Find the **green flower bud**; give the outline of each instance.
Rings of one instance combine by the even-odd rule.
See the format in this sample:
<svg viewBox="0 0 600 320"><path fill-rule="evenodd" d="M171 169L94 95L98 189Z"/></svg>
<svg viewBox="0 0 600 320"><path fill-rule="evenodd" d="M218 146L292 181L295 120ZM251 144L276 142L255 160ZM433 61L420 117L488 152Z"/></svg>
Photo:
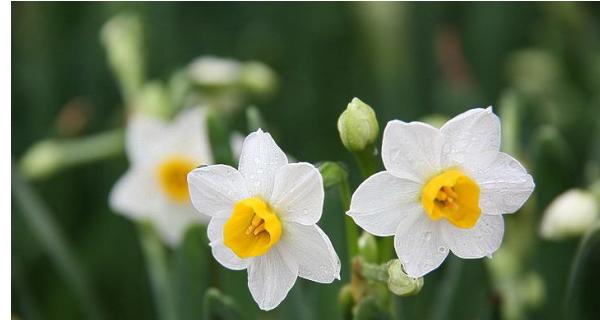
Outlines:
<svg viewBox="0 0 600 320"><path fill-rule="evenodd" d="M376 240L374 236L364 231L360 237L359 236L358 243L358 248L359 254L365 262L373 263L377 262L378 258L378 249Z"/></svg>
<svg viewBox="0 0 600 320"><path fill-rule="evenodd" d="M136 96L133 105L134 112L141 112L145 114L167 119L171 117L174 113L171 103L171 97L164 85L161 82L156 81L145 84Z"/></svg>
<svg viewBox="0 0 600 320"><path fill-rule="evenodd" d="M257 62L246 62L242 67L239 74L240 78L239 81L243 88L248 91L248 92L257 96L267 96L273 92L277 85L277 77L273 70L263 63Z"/></svg>
<svg viewBox="0 0 600 320"><path fill-rule="evenodd" d="M27 151L20 163L21 170L24 176L28 178L37 178L46 176L56 171L60 168L61 164L62 155L58 141L50 140L47 141L43 141L36 144Z"/></svg>
<svg viewBox="0 0 600 320"><path fill-rule="evenodd" d="M399 296L406 296L415 295L420 292L424 282L422 277L418 278L412 278L406 274L401 263L397 258L380 265L368 263L361 260L359 263L360 273L364 278L381 283L385 283L390 291L391 292Z"/></svg>
<svg viewBox="0 0 600 320"><path fill-rule="evenodd" d="M371 107L355 97L348 105L346 110L339 117L337 125L341 140L345 147L349 150L355 152L362 151L368 146L374 143L379 133L379 127L375 113Z"/></svg>
<svg viewBox="0 0 600 320"><path fill-rule="evenodd" d="M60 140L50 139L38 142L27 151L21 160L19 164L22 174L29 179L40 179L51 175L65 168L77 165L91 162L119 154L123 151L123 134L122 130L113 130L81 138L74 139Z"/></svg>
<svg viewBox="0 0 600 320"><path fill-rule="evenodd" d="M119 15L109 20L102 28L100 36L102 44L104 45L109 63L119 82L122 93L126 100L133 98L143 82L144 72L144 61L142 52L143 48L143 28L139 18L132 15Z"/></svg>
<svg viewBox="0 0 600 320"><path fill-rule="evenodd" d="M545 210L541 224L540 231L541 236L545 239L552 240L558 240L574 236L580 236L584 234L593 223L599 219L600 215L598 204L592 193L582 190L576 189L572 189L556 197Z"/></svg>
<svg viewBox="0 0 600 320"><path fill-rule="evenodd" d="M323 179L323 184L326 189L338 185L342 181L347 178L347 172L340 164L333 162L322 162L318 167Z"/></svg>
<svg viewBox="0 0 600 320"><path fill-rule="evenodd" d="M422 277L417 278L413 278L407 275L403 268L402 264L398 259L394 259L387 263L388 269L388 278L387 285L389 290L393 293L399 296L407 296L414 295L418 294L423 286L424 282Z"/></svg>

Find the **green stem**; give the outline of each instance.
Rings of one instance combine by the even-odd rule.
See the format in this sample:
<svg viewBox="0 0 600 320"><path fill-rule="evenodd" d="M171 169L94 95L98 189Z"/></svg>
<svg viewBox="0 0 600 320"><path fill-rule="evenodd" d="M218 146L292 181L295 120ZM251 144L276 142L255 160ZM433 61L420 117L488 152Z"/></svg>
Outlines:
<svg viewBox="0 0 600 320"><path fill-rule="evenodd" d="M234 165L233 157L229 139L230 139L230 133L227 119L215 109L210 109L207 118L207 124L210 143L213 154L214 162L222 164Z"/></svg>
<svg viewBox="0 0 600 320"><path fill-rule="evenodd" d="M79 264L74 255L68 246L53 217L53 215L42 200L14 167L13 164L11 184L13 196L17 204L21 209L24 219L31 229L33 235L57 267L57 269L62 275L80 300L85 313L89 319L100 319L104 318L96 299Z"/></svg>
<svg viewBox="0 0 600 320"><path fill-rule="evenodd" d="M172 285L173 282L169 275L170 275L167 264L166 251L161 241L152 226L147 223L139 223L138 226L139 237L143 251L147 269L153 292L154 298L158 311L159 319L164 320L173 320L177 319L176 308L176 301Z"/></svg>
<svg viewBox="0 0 600 320"><path fill-rule="evenodd" d="M344 214L345 229L348 253L348 257L350 260L357 255L358 251L358 231L353 221L350 216ZM344 213L348 211L350 207L351 196L351 192L347 176L344 176L340 181L339 189L341 202Z"/></svg>
<svg viewBox="0 0 600 320"><path fill-rule="evenodd" d="M108 158L121 154L124 148L123 129L112 130L82 138L63 140L50 139L38 142L28 150L21 160L19 164L21 171L26 178L31 179L41 179L67 168Z"/></svg>
<svg viewBox="0 0 600 320"><path fill-rule="evenodd" d="M590 304L593 299L586 298L586 294L589 294L591 286L590 281L597 272L598 260L597 261L598 252L600 252L600 222L596 222L588 231L580 242L575 258L574 258L569 276L565 301L565 315L578 319L589 317L589 310L593 310Z"/></svg>
<svg viewBox="0 0 600 320"><path fill-rule="evenodd" d="M355 152L353 153L354 155L363 179L367 178L376 172L379 167L378 159L376 156L376 149L373 145L369 145L364 150Z"/></svg>

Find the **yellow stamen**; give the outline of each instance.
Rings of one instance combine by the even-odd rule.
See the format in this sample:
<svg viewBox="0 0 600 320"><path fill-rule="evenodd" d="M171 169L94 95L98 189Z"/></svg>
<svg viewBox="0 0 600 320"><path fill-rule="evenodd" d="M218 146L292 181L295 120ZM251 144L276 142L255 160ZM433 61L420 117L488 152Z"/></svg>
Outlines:
<svg viewBox="0 0 600 320"><path fill-rule="evenodd" d="M282 224L275 213L266 202L259 198L253 197L239 201L235 206L229 219L224 226L223 232L224 238L224 244L232 250L235 254L241 258L246 258L263 255L275 244L279 241L282 231Z"/></svg>
<svg viewBox="0 0 600 320"><path fill-rule="evenodd" d="M157 176L159 184L161 188L172 201L185 203L189 201L189 195L187 179L187 174L194 169L197 165L196 163L188 158L180 156L173 156L167 158L158 165L157 170Z"/></svg>
<svg viewBox="0 0 600 320"><path fill-rule="evenodd" d="M431 179L425 186L422 191L421 201L424 208L429 217L433 220L437 220L444 218L454 225L460 228L470 228L475 225L480 215L479 200L480 189L478 185L471 179L458 170L453 169L444 172Z"/></svg>

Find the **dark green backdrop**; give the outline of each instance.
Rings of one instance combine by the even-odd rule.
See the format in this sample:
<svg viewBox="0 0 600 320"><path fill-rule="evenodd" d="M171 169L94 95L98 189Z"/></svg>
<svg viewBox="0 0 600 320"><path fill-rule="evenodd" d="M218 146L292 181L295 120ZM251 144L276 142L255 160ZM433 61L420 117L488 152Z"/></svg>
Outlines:
<svg viewBox="0 0 600 320"><path fill-rule="evenodd" d="M382 128L389 119L416 120L432 112L452 116L473 106L499 106L505 92L522 92L528 107L522 126L523 154L536 180L536 217L553 197L569 187L586 185L588 163L599 157L598 126L600 75L600 7L591 3L511 3L423 3L106 3L12 3L12 88L11 92L12 142L11 153L15 161L38 139L64 136L57 124L57 116L69 103L83 105L90 119L78 135L88 135L124 125L123 103L99 41L99 28L113 15L124 11L138 14L144 22L148 79L166 79L175 68L183 67L198 55L217 55L243 60L260 60L273 68L279 76L279 87L274 97L258 105L282 148L303 161L339 160L349 163L352 183L358 185L360 177L349 154L338 141L336 118L355 95L375 108ZM147 319L156 316L134 224L109 210L106 199L115 180L127 169L127 159L123 156L75 168L31 184L47 204L90 281L104 315L110 319ZM12 312L24 318L72 319L84 317L80 302L21 216L19 207L12 206ZM577 242L552 243L539 241L530 262L546 282L546 301L541 307L528 313L532 319L561 318L567 275ZM451 298L451 314L456 319L497 317L494 290L489 286L483 261L463 261L458 293ZM202 309L201 296L208 283L205 260L211 256L205 244L199 245L202 233L196 231L183 249L172 254L176 270L182 270L179 281L185 296L181 301L187 318L197 318ZM300 281L273 317L300 318L339 316L335 298L341 282L328 286ZM421 319L430 316L430 306L437 304L440 281L453 261L447 261L444 267L428 276L422 294L397 303L407 319ZM245 284L245 272L221 271L224 292L238 298L250 319L258 313ZM345 262L340 209L336 195L330 194L322 223ZM556 128L567 142L569 159L562 163L561 154L535 143L541 126ZM342 269L344 281L348 279L347 269Z"/></svg>

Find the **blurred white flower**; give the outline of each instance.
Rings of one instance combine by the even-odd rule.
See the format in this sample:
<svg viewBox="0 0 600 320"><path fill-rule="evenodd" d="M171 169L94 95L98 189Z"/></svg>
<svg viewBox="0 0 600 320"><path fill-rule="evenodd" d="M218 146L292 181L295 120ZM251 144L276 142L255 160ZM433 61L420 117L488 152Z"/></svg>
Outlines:
<svg viewBox="0 0 600 320"><path fill-rule="evenodd" d="M134 114L128 124L126 135L126 150L130 163L130 168L115 185L110 195L110 204L113 210L135 220L149 220L155 227L165 242L171 246L176 246L181 240L186 230L191 224L208 222L208 217L197 213L190 204L187 180L187 174L200 165L211 164L213 160L205 124L205 108L195 108L181 112L171 124L140 113Z"/></svg>
<svg viewBox="0 0 600 320"><path fill-rule="evenodd" d="M226 267L235 270L247 269L249 290L261 309L266 310L273 309L281 303L299 276L303 278L322 283L329 283L339 278L340 261L328 237L316 224L321 217L324 198L324 190L320 173L313 165L306 163L288 164L288 159L269 134L259 129L245 138L239 162L239 171L227 165L212 165L193 170L188 176L191 199L195 208L203 214L212 216L207 231L214 258Z"/></svg>
<svg viewBox="0 0 600 320"><path fill-rule="evenodd" d="M226 86L234 84L239 81L242 64L236 60L211 56L206 56L195 59L188 68L188 73L191 80L200 85L211 86Z"/></svg>
<svg viewBox="0 0 600 320"><path fill-rule="evenodd" d="M387 171L380 172L370 177L362 183L353 195L350 209L347 213L366 231L378 236L395 236L395 249L408 274L413 277L419 277L437 268L451 251L457 256L463 258L478 258L489 256L498 249L502 240L504 229L502 214L515 212L523 205L535 187L532 178L518 161L500 151L500 121L490 108L484 109L479 108L470 110L450 120L439 129L421 122L406 123L398 120L390 121L384 131L382 150L383 163Z"/></svg>
<svg viewBox="0 0 600 320"><path fill-rule="evenodd" d="M553 240L558 240L570 237L583 235L592 224L599 219L599 208L593 195L589 192L577 189L572 189L563 193L553 200L546 209L543 216L540 228L540 234L544 239Z"/></svg>

